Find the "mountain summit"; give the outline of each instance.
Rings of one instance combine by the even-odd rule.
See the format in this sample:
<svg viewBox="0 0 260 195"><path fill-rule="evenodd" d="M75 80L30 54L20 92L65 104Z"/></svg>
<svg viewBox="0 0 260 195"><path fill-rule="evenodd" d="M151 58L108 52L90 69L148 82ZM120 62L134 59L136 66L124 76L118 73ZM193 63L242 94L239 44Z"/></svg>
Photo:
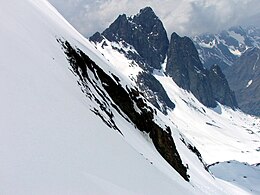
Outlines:
<svg viewBox="0 0 260 195"><path fill-rule="evenodd" d="M166 56L167 51L169 43L167 36L166 31L160 19L155 15L154 11L149 7L140 10L138 14L132 17L128 17L124 14L119 16L102 34L105 37L110 41L114 42L118 42L123 41L133 46L140 56L143 62L147 68L160 69L161 64L163 63ZM99 41L94 35L89 39L94 42Z"/></svg>

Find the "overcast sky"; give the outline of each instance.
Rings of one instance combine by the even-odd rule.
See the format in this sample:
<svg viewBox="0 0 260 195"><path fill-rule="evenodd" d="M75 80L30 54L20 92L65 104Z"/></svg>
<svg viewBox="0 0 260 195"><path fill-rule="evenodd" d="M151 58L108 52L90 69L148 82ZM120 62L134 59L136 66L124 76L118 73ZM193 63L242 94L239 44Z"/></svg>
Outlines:
<svg viewBox="0 0 260 195"><path fill-rule="evenodd" d="M141 8L148 6L152 7L157 15L163 22L169 35L174 31L182 35L192 36L204 32L217 32L220 30L236 25L240 25L244 26L249 25L260 27L260 0L49 0L73 26L83 34L88 37L98 31L102 32L106 28L116 19L119 14L125 13L128 15L132 15L138 13Z"/></svg>

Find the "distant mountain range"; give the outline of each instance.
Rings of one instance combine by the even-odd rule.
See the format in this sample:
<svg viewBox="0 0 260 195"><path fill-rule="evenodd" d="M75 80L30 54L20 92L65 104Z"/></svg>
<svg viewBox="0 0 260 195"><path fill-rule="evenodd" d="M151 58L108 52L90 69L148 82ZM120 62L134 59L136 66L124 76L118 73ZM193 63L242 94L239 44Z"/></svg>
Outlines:
<svg viewBox="0 0 260 195"><path fill-rule="evenodd" d="M256 47L259 48L260 46L260 29L253 27L243 28L239 26L237 27L233 27L227 30L224 30L219 33L215 34L206 33L196 36L192 38L199 53L200 58L202 62L206 68L210 68L212 65L217 64L221 67L224 72L227 67L234 65L234 63L247 49Z"/></svg>
<svg viewBox="0 0 260 195"><path fill-rule="evenodd" d="M254 115L260 116L260 78L259 56L260 40L260 29L253 27L244 28L240 27L233 27L216 34L210 34L208 33L193 37L193 40L199 53L200 58L206 68L209 68L214 65L219 65L224 73L230 85L231 89L235 91L239 107L245 112Z"/></svg>

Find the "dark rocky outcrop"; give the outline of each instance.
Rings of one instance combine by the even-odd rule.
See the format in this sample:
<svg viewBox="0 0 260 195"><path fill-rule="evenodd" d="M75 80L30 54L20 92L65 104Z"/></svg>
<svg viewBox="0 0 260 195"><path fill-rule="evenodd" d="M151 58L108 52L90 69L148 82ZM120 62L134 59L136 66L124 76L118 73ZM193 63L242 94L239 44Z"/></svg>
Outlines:
<svg viewBox="0 0 260 195"><path fill-rule="evenodd" d="M245 112L253 115L260 116L260 49L256 48L252 48L247 50L234 64L232 67L228 68L226 72L226 76L229 82L231 89L235 91L239 107Z"/></svg>
<svg viewBox="0 0 260 195"><path fill-rule="evenodd" d="M199 58L198 53L191 39L187 37L181 37L175 33L172 34L168 52L166 70L167 74L171 76L178 86L184 89L191 91L197 99L205 105L209 107L215 107L216 103L213 95L210 83L207 76L207 70L203 66Z"/></svg>
<svg viewBox="0 0 260 195"><path fill-rule="evenodd" d="M232 108L236 108L237 104L236 99L234 93L230 89L227 81L224 75L221 70L218 66L213 66L210 71L204 68L199 58L199 56L195 46L191 39L187 37L181 37L175 33L172 33L171 39L168 52L166 70L167 74L171 76L178 86L182 88L192 92L197 99L206 106L211 107L215 107L217 101Z"/></svg>
<svg viewBox="0 0 260 195"><path fill-rule="evenodd" d="M126 90L121 86L119 78L114 75L110 76L106 73L82 51L78 49L74 49L67 41L61 41L59 40L70 63L74 73L79 77L82 86L86 88L86 96L97 102L100 107L107 112L110 117L110 122L106 125L111 124L111 119L113 122L113 113L109 113L109 108L110 106L114 108L128 121L133 123L140 131L148 133L153 143L157 150L166 161L187 181L189 181L189 177L187 173L187 168L183 164L172 137L170 128L166 126L166 130L162 128L154 122L154 112L152 108L147 105L141 94L137 89L129 88ZM89 85L92 85L93 89L102 97L102 101L97 98L92 98L94 93L91 93ZM97 81L100 81L102 88L97 85ZM136 106L140 110L136 111ZM100 113L99 116L103 116ZM129 118L125 118L126 115Z"/></svg>

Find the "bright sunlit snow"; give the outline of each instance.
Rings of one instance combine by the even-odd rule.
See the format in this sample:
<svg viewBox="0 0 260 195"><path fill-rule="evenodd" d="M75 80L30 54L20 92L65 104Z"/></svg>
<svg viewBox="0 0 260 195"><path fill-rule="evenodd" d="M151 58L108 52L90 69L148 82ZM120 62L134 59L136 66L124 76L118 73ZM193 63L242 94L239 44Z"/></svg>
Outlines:
<svg viewBox="0 0 260 195"><path fill-rule="evenodd" d="M97 116L90 109L97 106L81 90L77 83L77 78L72 73L68 62L60 44L55 40L60 38L69 41L72 45L81 49L108 74L112 73L118 76L122 81L122 85L133 85L126 72L115 63L107 61L95 48L64 20L46 0L10 0L1 2L0 38L2 46L0 50L0 87L1 91L0 112L0 194L16 195L25 194L129 194L248 194L242 188L222 180L213 178L205 169L195 154L190 151L180 139L182 134L183 139L188 138L201 152L207 163L223 159L231 158L239 160L243 159L250 163L256 163L259 159L259 154L256 150L259 145L259 120L221 106L222 115L204 107L207 113L197 112L197 108L201 111L202 107L191 95L176 87L174 83L164 76L156 76L163 83L177 107L173 112L166 116L158 111L157 123L171 127L174 140L183 161L189 168L190 182L186 182L158 153L146 134L141 133L135 126L127 121L112 108L116 123L124 135L110 128ZM196 103L189 105L183 104L181 97ZM136 74L141 69L135 69L132 74ZM118 54L118 61L125 63Z"/></svg>

